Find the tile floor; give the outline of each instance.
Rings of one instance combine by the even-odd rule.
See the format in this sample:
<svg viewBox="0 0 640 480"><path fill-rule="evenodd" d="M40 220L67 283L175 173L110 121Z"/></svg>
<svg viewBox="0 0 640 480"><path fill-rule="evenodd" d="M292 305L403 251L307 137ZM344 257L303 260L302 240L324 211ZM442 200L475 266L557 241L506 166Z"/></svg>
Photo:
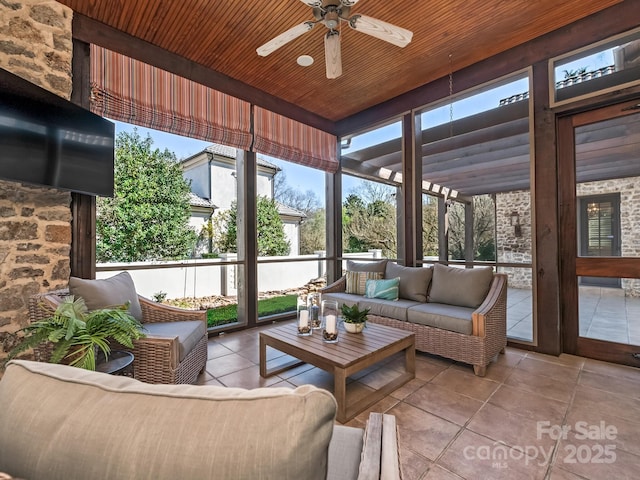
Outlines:
<svg viewBox="0 0 640 480"><path fill-rule="evenodd" d="M369 411L386 412L395 415L399 426L400 452L404 480L548 479L553 480L606 479L637 479L640 462L640 369L615 365L568 355L555 357L510 348L489 367L485 378L474 377L472 367L418 352L416 378L349 422L348 425L363 427ZM265 327L212 338L209 343L209 357L206 373L201 376L200 383L248 388L278 386L296 386L307 383L332 390L332 376L307 364L266 379L259 377L258 356L258 332ZM348 391L352 398L363 396L402 365L400 357L360 373L350 380ZM271 367L290 358L269 347L267 354Z"/></svg>
<svg viewBox="0 0 640 480"><path fill-rule="evenodd" d="M625 297L624 290L617 288L605 288L580 286L579 291L579 321L580 335L584 337L635 345L640 345L640 298L634 297ZM533 337L532 310L533 303L531 289L523 289L509 288L507 298L507 335L511 338L532 341Z"/></svg>

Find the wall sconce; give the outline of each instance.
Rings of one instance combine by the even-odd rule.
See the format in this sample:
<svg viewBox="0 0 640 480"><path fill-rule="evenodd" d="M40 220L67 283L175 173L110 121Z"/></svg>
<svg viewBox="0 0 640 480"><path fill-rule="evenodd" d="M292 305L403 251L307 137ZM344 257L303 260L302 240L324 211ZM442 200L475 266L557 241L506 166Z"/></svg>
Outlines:
<svg viewBox="0 0 640 480"><path fill-rule="evenodd" d="M510 223L514 228L514 234L517 238L522 236L522 231L519 219L519 213L516 211L512 211L511 215L510 216Z"/></svg>

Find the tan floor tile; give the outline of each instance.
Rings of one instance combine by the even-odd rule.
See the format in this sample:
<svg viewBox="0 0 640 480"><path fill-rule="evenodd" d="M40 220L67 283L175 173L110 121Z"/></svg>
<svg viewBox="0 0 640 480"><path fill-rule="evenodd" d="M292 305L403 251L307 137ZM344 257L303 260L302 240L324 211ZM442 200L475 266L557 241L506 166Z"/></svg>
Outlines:
<svg viewBox="0 0 640 480"><path fill-rule="evenodd" d="M370 373L365 376L359 378L358 381L374 389L378 389L382 387L400 376L403 373L388 367L384 366Z"/></svg>
<svg viewBox="0 0 640 480"><path fill-rule="evenodd" d="M618 365L600 361L589 359L585 359L583 369L583 371L587 371L600 374L624 379L628 379L636 382L640 382L640 368L630 367L631 366Z"/></svg>
<svg viewBox="0 0 640 480"><path fill-rule="evenodd" d="M466 480L458 475L449 471L438 465L433 465L429 470L428 474L424 478L424 480Z"/></svg>
<svg viewBox="0 0 640 480"><path fill-rule="evenodd" d="M404 401L409 404L462 426L478 411L483 404L481 401L462 395L440 386L431 383L424 386L409 396Z"/></svg>
<svg viewBox="0 0 640 480"><path fill-rule="evenodd" d="M250 389L270 386L283 380L277 376L262 378L259 373L259 365L255 365L217 378L218 380L226 386L231 387Z"/></svg>
<svg viewBox="0 0 640 480"><path fill-rule="evenodd" d="M254 363L235 353L212 359L207 361L206 370L208 372L213 376L217 378L228 374L254 365Z"/></svg>
<svg viewBox="0 0 640 480"><path fill-rule="evenodd" d="M569 403L573 395L575 384L572 382L561 381L548 376L535 374L516 368L511 375L504 383L513 387L526 391L564 402Z"/></svg>
<svg viewBox="0 0 640 480"><path fill-rule="evenodd" d="M627 396L616 395L612 393L589 387L578 385L576 391L573 402L572 408L600 409L618 417L632 421L637 421L640 417L640 400L635 399Z"/></svg>
<svg viewBox="0 0 640 480"><path fill-rule="evenodd" d="M578 383L583 386L590 387L606 391L616 394L629 396L640 400L640 380L633 380L629 378L622 378L605 374L596 373L588 371L583 371L580 376Z"/></svg>
<svg viewBox="0 0 640 480"><path fill-rule="evenodd" d="M416 356L416 378L426 381L430 381L443 371L451 367L450 363L446 362L438 363L440 362L435 362L431 359L427 357L421 356Z"/></svg>
<svg viewBox="0 0 640 480"><path fill-rule="evenodd" d="M408 448L421 455L431 460L435 460L456 435L459 431L460 427L456 425L417 408L404 403L400 403L391 409L389 413L395 415L399 431L400 447L402 449Z"/></svg>
<svg viewBox="0 0 640 480"><path fill-rule="evenodd" d="M527 352L523 350L515 349L517 348L506 347L504 354L498 354L492 364L496 364L509 367L513 367L517 366L522 359L526 356Z"/></svg>
<svg viewBox="0 0 640 480"><path fill-rule="evenodd" d="M317 368L310 364L305 363L299 366L280 372L278 375L280 378L287 379L298 375L302 373L312 369Z"/></svg>
<svg viewBox="0 0 640 480"><path fill-rule="evenodd" d="M528 392L506 385L501 385L489 400L489 403L511 412L517 413L535 421L548 421L552 424L561 424L569 404Z"/></svg>
<svg viewBox="0 0 640 480"><path fill-rule="evenodd" d="M580 369L584 362L584 358L572 355L566 354L562 354L558 356L539 353L537 352L528 351L525 357L532 358L538 360L556 364Z"/></svg>
<svg viewBox="0 0 640 480"><path fill-rule="evenodd" d="M296 388L296 385L284 380L281 381L268 386L270 387L268 388L278 388L282 387L291 388Z"/></svg>
<svg viewBox="0 0 640 480"><path fill-rule="evenodd" d="M213 379L207 380L203 385L224 387L224 385L216 379L215 379L211 378Z"/></svg>
<svg viewBox="0 0 640 480"><path fill-rule="evenodd" d="M390 396L387 396L362 412L355 417L355 418L359 420L364 424L369 417L371 412L382 413L386 413L400 402L396 399Z"/></svg>
<svg viewBox="0 0 640 480"><path fill-rule="evenodd" d="M470 431L464 430L436 463L466 479L474 479L491 480L495 479L506 480L540 480L544 478L547 467L543 460L524 455L521 451L512 449L503 445L496 445L493 440Z"/></svg>
<svg viewBox="0 0 640 480"><path fill-rule="evenodd" d="M401 401L427 383L427 381L419 378L415 378L405 384L396 390L391 393L392 397Z"/></svg>
<svg viewBox="0 0 640 480"><path fill-rule="evenodd" d="M292 377L287 378L287 381L297 386L308 384L312 384L318 387L333 391L334 381L333 375L318 368L312 368Z"/></svg>
<svg viewBox="0 0 640 480"><path fill-rule="evenodd" d="M610 443L606 440L598 442L577 441L570 438L560 442L555 465L590 480L614 479L619 480L638 480L638 467L640 463L640 457L612 447L607 447Z"/></svg>
<svg viewBox="0 0 640 480"><path fill-rule="evenodd" d="M257 349L250 347L251 348L242 349L236 352L240 355L248 359L254 363L259 364L260 359L260 355L259 348ZM285 355L285 353L273 348L268 346L266 349L266 357L268 361L276 359Z"/></svg>
<svg viewBox="0 0 640 480"><path fill-rule="evenodd" d="M232 351L223 345L216 342L210 340L208 343L208 359L211 359L226 355L233 353Z"/></svg>
<svg viewBox="0 0 640 480"><path fill-rule="evenodd" d="M496 389L499 385L499 383L477 376L471 373L467 373L451 368L441 373L430 382L456 392L476 399L484 402Z"/></svg>
<svg viewBox="0 0 640 480"><path fill-rule="evenodd" d="M551 470L550 477L549 475L548 480L584 480L585 477L578 476L561 468L558 466L554 465Z"/></svg>
<svg viewBox="0 0 640 480"><path fill-rule="evenodd" d="M545 435L538 427L538 422L515 413L487 403L482 408L472 419L466 427L467 429L525 452L530 448L542 448L549 459L556 442L550 435Z"/></svg>
<svg viewBox="0 0 640 480"><path fill-rule="evenodd" d="M424 475L431 465L431 461L407 449L400 451L400 460L402 476L402 480L417 480L425 478Z"/></svg>
<svg viewBox="0 0 640 480"><path fill-rule="evenodd" d="M511 366L495 362L491 362L487 367L486 375L482 378L500 383L504 382L511 374L514 370L516 366ZM473 367L468 365L457 364L450 367L453 369L459 370L464 372L473 374Z"/></svg>
<svg viewBox="0 0 640 480"><path fill-rule="evenodd" d="M219 336L216 340L217 342L235 352L245 349L254 348L256 351L259 347L259 342L258 335L254 333L253 335L231 334Z"/></svg>
<svg viewBox="0 0 640 480"><path fill-rule="evenodd" d="M574 443L609 444L615 445L615 449L620 449L640 457L640 417L632 421L615 416L613 412L597 408L572 407L569 412L565 421L566 425L572 428L566 439L572 439ZM583 441L585 436L595 436L595 440L587 442Z"/></svg>
<svg viewBox="0 0 640 480"><path fill-rule="evenodd" d="M578 367L570 366L548 361L541 358L550 356L537 354L536 356L532 356L529 355L518 364L517 369L536 374L550 377L560 381L572 383L576 383L580 370ZM557 357L549 357L553 359Z"/></svg>

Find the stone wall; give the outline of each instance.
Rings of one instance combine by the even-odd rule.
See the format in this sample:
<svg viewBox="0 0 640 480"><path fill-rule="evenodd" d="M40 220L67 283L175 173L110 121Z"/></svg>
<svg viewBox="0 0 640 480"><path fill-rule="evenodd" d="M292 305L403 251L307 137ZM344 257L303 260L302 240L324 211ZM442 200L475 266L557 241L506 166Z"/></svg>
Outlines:
<svg viewBox="0 0 640 480"><path fill-rule="evenodd" d="M67 285L70 272L71 225L70 194L53 189L28 186L13 182L0 181L0 361L15 343L15 332L27 323L27 302L29 295L58 288ZM0 0L0 66L5 69L57 94L66 99L70 99L72 44L71 27L72 11L54 1L18 0Z"/></svg>
<svg viewBox="0 0 640 480"><path fill-rule="evenodd" d="M505 263L532 263L532 244L531 199L529 190L521 190L496 195L496 238L498 262ZM516 288L532 288L532 268L501 267L499 272L509 274L509 287ZM515 226L511 226L511 216L513 212L518 212L521 236L515 236Z"/></svg>
<svg viewBox="0 0 640 480"><path fill-rule="evenodd" d="M620 193L620 227L621 255L625 257L640 257L640 177L621 178L603 181L579 183L576 189L578 197ZM640 279L622 279L622 286L627 296L640 297Z"/></svg>

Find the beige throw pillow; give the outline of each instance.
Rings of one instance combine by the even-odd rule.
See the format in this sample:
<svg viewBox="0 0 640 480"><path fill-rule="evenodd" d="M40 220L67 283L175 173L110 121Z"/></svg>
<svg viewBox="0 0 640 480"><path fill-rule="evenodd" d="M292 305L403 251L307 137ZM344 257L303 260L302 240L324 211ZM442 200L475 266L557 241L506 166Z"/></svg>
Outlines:
<svg viewBox="0 0 640 480"><path fill-rule="evenodd" d="M94 310L124 304L129 301L129 311L133 317L142 322L142 312L138 298L132 278L128 272L123 272L112 277L105 279L88 280L75 277L71 277L69 281L69 289L72 296L83 298L89 310Z"/></svg>

